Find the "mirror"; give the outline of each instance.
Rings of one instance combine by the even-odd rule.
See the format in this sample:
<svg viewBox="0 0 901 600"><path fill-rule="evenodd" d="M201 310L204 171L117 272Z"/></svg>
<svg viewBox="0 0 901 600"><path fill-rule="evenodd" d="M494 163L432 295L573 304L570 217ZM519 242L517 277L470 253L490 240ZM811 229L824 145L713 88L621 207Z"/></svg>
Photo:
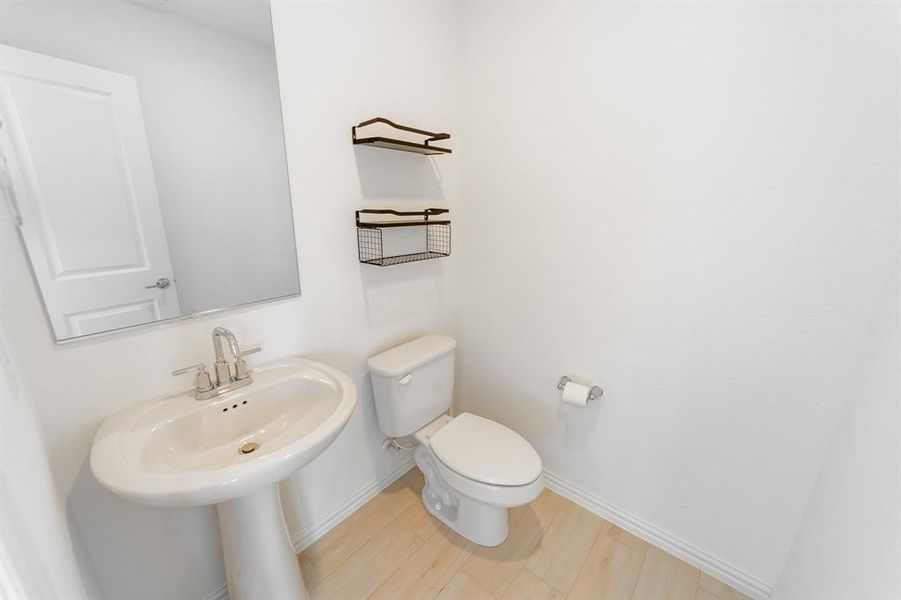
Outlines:
<svg viewBox="0 0 901 600"><path fill-rule="evenodd" d="M19 229L57 341L240 305L297 295L300 289L269 2L265 0L4 0L0 39L0 156L3 196Z"/></svg>

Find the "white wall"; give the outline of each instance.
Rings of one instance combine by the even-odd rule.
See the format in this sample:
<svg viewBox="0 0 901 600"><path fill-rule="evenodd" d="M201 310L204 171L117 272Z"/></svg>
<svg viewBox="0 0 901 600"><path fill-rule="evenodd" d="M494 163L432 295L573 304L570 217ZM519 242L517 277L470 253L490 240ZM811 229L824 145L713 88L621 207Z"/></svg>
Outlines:
<svg viewBox="0 0 901 600"><path fill-rule="evenodd" d="M883 291L898 238L899 158L899 22L897 4L825 2L633 3L466 3L464 16L461 162L464 205L455 223L457 266L460 272L458 404L510 425L534 442L550 472L709 556L760 592L775 582L789 550ZM603 400L584 410L561 411L555 384L562 374L586 377L605 387Z"/></svg>
<svg viewBox="0 0 901 600"><path fill-rule="evenodd" d="M90 592L97 589L89 561L84 563L84 580L76 561L77 536L70 535L64 517L65 511L55 490L41 432L34 418L27 390L7 352L5 341L0 334L0 597L15 600L31 598L65 598L73 600L87 598Z"/></svg>
<svg viewBox="0 0 901 600"><path fill-rule="evenodd" d="M901 319L901 276L899 263L872 330L869 349L861 366L855 386L846 402L838 427L787 564L779 580L775 597L788 600L844 600L850 598L865 600L901 598L901 453Z"/></svg>
<svg viewBox="0 0 901 600"><path fill-rule="evenodd" d="M202 598L224 583L214 509L155 509L124 501L102 490L89 474L87 459L92 437L103 418L139 401L189 385L168 375L172 369L211 358L210 330L218 324L232 329L244 345L263 345L258 361L300 353L347 371L360 389L360 401L352 419L335 443L285 487L286 511L294 532L325 516L367 484L390 473L403 459L382 452L365 362L369 355L426 332L455 333L445 290L446 273L455 258L384 269L358 264L353 212L357 207L387 204L408 208L435 205L457 208L456 154L434 159L351 146L350 125L376 115L392 117L400 122L457 131L455 9L441 2L418 5L368 3L305 4L285 2L273 6L303 292L298 299L61 346L54 344L18 238L5 215L2 224L2 326L12 354L29 386L36 418L45 435L47 453L59 501L68 506L70 531L80 531L107 598L162 597L173 600Z"/></svg>
<svg viewBox="0 0 901 600"><path fill-rule="evenodd" d="M183 314L296 293L298 287L285 160L276 71L272 48L165 13L152 11L124 1L4 0L0 37L5 44L133 76L137 81L180 303ZM256 11L266 11L265 3L260 3Z"/></svg>

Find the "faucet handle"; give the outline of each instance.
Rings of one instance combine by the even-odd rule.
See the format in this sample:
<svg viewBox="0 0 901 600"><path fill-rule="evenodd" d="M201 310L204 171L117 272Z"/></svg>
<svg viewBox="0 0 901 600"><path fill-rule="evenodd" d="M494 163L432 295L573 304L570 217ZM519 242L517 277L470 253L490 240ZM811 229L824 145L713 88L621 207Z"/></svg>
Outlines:
<svg viewBox="0 0 901 600"><path fill-rule="evenodd" d="M176 370L171 373L174 376L185 374L196 370L198 373L205 372L206 366L203 362L198 364L186 367Z"/></svg>
<svg viewBox="0 0 901 600"><path fill-rule="evenodd" d="M255 347L247 350L241 351L236 354L234 358L243 358L244 356L259 352L263 349L260 347Z"/></svg>
<svg viewBox="0 0 901 600"><path fill-rule="evenodd" d="M235 380L242 381L246 379L250 376L250 372L243 358L244 356L261 351L261 347L257 347L238 352L235 356Z"/></svg>
<svg viewBox="0 0 901 600"><path fill-rule="evenodd" d="M195 380L195 391L200 392L210 391L213 387L210 375L206 370L206 366L203 362L198 364L173 371L171 375L176 376L196 371Z"/></svg>

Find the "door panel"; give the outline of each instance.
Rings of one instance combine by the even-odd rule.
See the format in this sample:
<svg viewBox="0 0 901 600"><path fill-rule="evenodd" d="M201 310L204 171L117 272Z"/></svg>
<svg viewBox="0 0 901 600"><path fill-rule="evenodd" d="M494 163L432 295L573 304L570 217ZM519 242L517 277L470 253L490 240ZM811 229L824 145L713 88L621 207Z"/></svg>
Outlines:
<svg viewBox="0 0 901 600"><path fill-rule="evenodd" d="M80 313L70 314L66 316L67 325L72 334L78 336L119 329L130 325L136 322L143 323L159 320L160 314L158 303L154 300L149 300L128 305L112 307Z"/></svg>
<svg viewBox="0 0 901 600"><path fill-rule="evenodd" d="M116 127L112 96L101 91L81 89L50 82L8 76L6 80L7 92L15 105L19 126L29 140L55 140L56 144L31 143L29 147L36 207L42 214L42 221L47 229L42 236L55 276L127 267L146 267L146 256L138 227L135 192L131 186Z"/></svg>
<svg viewBox="0 0 901 600"><path fill-rule="evenodd" d="M22 221L21 230L58 339L101 331L101 321L123 327L180 315L176 287L145 289L160 277L172 278L171 262L166 241L136 82L132 77L2 45L0 59L0 144Z"/></svg>

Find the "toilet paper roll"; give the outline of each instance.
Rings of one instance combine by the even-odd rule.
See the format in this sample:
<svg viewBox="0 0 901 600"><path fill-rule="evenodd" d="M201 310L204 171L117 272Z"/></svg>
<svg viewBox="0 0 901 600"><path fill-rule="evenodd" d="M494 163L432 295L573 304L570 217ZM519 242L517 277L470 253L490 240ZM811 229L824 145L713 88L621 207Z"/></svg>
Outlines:
<svg viewBox="0 0 901 600"><path fill-rule="evenodd" d="M583 407L587 405L590 391L590 387L570 381L565 384L561 394L561 401L574 405Z"/></svg>

